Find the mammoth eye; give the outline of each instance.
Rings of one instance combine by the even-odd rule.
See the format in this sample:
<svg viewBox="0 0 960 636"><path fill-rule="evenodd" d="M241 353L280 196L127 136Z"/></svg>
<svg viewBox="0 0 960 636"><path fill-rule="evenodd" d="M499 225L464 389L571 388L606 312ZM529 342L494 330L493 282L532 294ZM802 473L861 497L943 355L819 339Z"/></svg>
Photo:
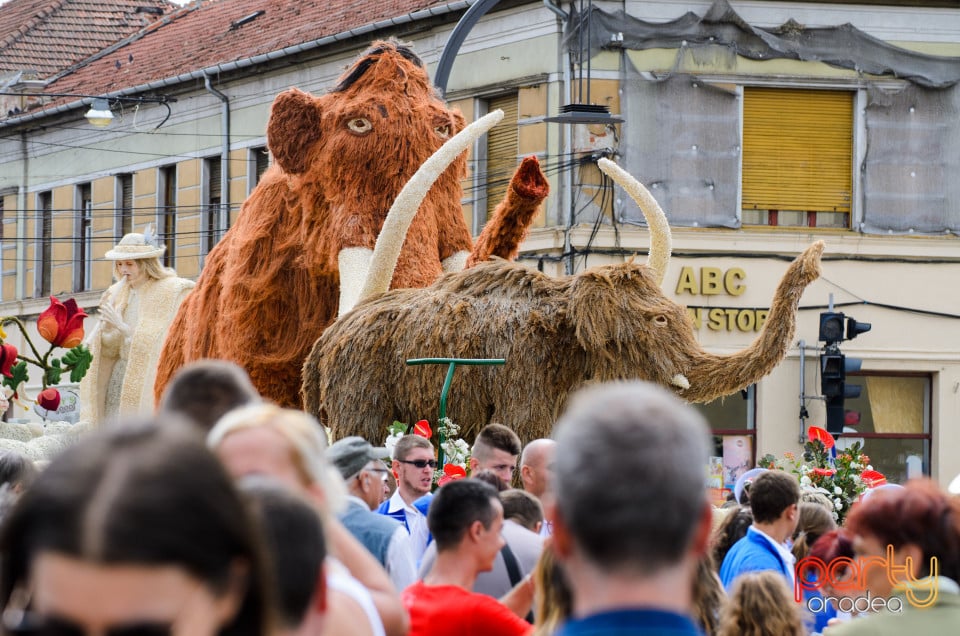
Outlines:
<svg viewBox="0 0 960 636"><path fill-rule="evenodd" d="M434 127L434 132L442 139L446 139L450 137L451 129L450 124L445 124Z"/></svg>
<svg viewBox="0 0 960 636"><path fill-rule="evenodd" d="M353 118L347 122L347 128L354 133L362 135L369 133L372 129L372 124L367 118Z"/></svg>
<svg viewBox="0 0 960 636"><path fill-rule="evenodd" d="M658 315L654 317L653 322L658 325L663 326L667 325L668 321L667 317L663 315Z"/></svg>

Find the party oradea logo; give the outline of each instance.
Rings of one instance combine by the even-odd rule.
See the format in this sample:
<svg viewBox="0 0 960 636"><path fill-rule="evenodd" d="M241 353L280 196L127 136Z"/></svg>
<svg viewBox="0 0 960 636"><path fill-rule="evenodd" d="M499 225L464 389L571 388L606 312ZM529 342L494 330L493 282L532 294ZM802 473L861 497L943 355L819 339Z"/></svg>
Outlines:
<svg viewBox="0 0 960 636"><path fill-rule="evenodd" d="M897 613L902 612L904 603L900 596L882 597L872 597L866 585L867 575L876 569L882 569L894 590L901 593L911 606L922 609L932 607L937 600L939 588L938 582L939 564L936 556L930 558L929 576L918 579L912 575L913 567L912 557L906 556L902 565L896 563L894 546L888 544L885 557L873 556L854 559L847 557L837 557L827 562L817 557L808 556L797 562L795 569L794 597L799 604L803 602L804 591L822 591L828 587L836 596L813 596L806 601L807 609L816 614L827 611L828 603L832 603L842 612L861 612L885 610Z"/></svg>

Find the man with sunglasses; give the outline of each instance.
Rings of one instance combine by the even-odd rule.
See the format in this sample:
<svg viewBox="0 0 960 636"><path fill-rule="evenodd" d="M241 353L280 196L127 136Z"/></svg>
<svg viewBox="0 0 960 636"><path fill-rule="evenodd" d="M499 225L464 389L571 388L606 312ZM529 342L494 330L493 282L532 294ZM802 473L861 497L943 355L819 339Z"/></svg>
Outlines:
<svg viewBox="0 0 960 636"><path fill-rule="evenodd" d="M403 435L394 448L392 467L397 481L397 488L392 497L381 504L377 512L395 519L403 524L410 536L410 544L415 563L419 563L426 549L430 537L426 519L430 498L424 496L431 492L433 477L437 464L434 448L428 439L413 434Z"/></svg>
<svg viewBox="0 0 960 636"><path fill-rule="evenodd" d="M327 455L344 479L348 492L347 508L340 516L340 521L384 567L398 590L402 590L416 579L416 571L408 533L402 524L393 519L373 512L383 500L384 488L388 470L381 460L389 456L389 451L382 447L374 447L361 437L353 436L339 440L329 447Z"/></svg>

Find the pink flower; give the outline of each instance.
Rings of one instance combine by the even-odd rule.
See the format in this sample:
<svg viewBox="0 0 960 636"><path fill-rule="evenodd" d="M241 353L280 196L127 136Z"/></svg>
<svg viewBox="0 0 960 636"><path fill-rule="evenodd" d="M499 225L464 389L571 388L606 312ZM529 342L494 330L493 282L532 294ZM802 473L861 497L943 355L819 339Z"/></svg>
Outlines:
<svg viewBox="0 0 960 636"><path fill-rule="evenodd" d="M822 468L814 468L812 472L816 475L823 477L829 477L835 475L836 471L832 469Z"/></svg>

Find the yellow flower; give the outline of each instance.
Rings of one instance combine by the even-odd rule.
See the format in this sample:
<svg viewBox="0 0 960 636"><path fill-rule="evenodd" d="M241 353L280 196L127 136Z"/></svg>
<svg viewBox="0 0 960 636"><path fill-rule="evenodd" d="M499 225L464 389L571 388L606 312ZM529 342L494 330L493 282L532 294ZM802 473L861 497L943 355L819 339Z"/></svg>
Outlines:
<svg viewBox="0 0 960 636"><path fill-rule="evenodd" d="M8 337L5 331L2 326L1 324L0 326L0 340L4 340Z"/></svg>

